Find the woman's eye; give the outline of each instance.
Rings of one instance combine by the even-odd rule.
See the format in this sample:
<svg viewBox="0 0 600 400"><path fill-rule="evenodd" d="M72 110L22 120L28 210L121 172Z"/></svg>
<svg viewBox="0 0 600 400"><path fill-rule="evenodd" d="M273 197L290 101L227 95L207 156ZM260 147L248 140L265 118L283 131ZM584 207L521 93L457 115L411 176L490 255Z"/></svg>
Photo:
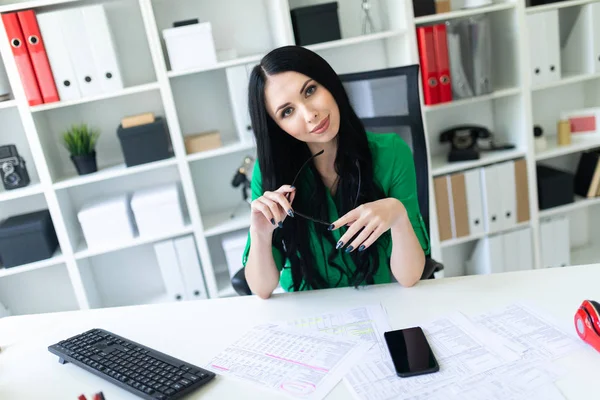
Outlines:
<svg viewBox="0 0 600 400"><path fill-rule="evenodd" d="M292 112L292 108L288 107L289 108L284 109L281 114L283 118L288 117Z"/></svg>
<svg viewBox="0 0 600 400"><path fill-rule="evenodd" d="M306 95L309 96L313 94L316 90L316 86L314 85L310 86L306 89Z"/></svg>

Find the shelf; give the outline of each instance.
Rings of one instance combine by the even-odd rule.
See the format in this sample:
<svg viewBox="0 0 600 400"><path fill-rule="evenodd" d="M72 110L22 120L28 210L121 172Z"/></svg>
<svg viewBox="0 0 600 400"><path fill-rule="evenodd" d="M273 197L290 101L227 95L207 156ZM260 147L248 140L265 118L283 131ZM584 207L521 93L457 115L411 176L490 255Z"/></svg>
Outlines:
<svg viewBox="0 0 600 400"><path fill-rule="evenodd" d="M414 21L415 25L419 25L424 24L449 20L454 19L461 18L504 10L515 8L515 3L503 3L489 6L453 11L445 13L429 15L415 18Z"/></svg>
<svg viewBox="0 0 600 400"><path fill-rule="evenodd" d="M53 266L64 262L64 257L59 248L55 253L53 257L35 262L19 266L8 268L0 268L0 278L13 275L45 268Z"/></svg>
<svg viewBox="0 0 600 400"><path fill-rule="evenodd" d="M193 229L192 225L188 222L184 228L169 232L164 232L159 235L142 237L138 236L131 241L115 245L99 248L95 248L89 249L84 239L82 239L78 247L78 251L74 254L76 259L81 259L116 251L156 242L192 233Z"/></svg>
<svg viewBox="0 0 600 400"><path fill-rule="evenodd" d="M509 228L503 229L490 233L485 232L458 238L445 240L440 243L440 247L448 247L457 245L484 238L484 237L498 234L502 234L506 233L510 231L516 230L530 226L530 221L520 223L516 224Z"/></svg>
<svg viewBox="0 0 600 400"><path fill-rule="evenodd" d="M535 158L537 161L562 156L591 149L596 147L600 147L600 134L587 134L583 135L571 135L571 145L559 146L557 143L557 138L554 136L547 137L547 148L543 151L535 154Z"/></svg>
<svg viewBox="0 0 600 400"><path fill-rule="evenodd" d="M43 193L43 189L41 184L37 183L38 184L30 184L29 186L21 188L8 191L4 191L0 192L0 202L5 201L36 195Z"/></svg>
<svg viewBox="0 0 600 400"><path fill-rule="evenodd" d="M600 73L595 73L589 74L575 74L566 76L559 80L544 84L532 87L531 90L534 91L539 91L548 89L586 81L595 79L600 77Z"/></svg>
<svg viewBox="0 0 600 400"><path fill-rule="evenodd" d="M544 218L560 214L564 214L569 212L599 204L600 204L600 197L587 198L576 196L574 202L560 206L542 210L539 211L539 218Z"/></svg>
<svg viewBox="0 0 600 400"><path fill-rule="evenodd" d="M265 54L259 54L225 61L221 61L209 66L204 66L199 68L195 68L178 71L168 71L166 75L170 78L185 76L199 73L213 70L222 69L235 66L253 63L258 63L262 58Z"/></svg>
<svg viewBox="0 0 600 400"><path fill-rule="evenodd" d="M432 112L438 110L443 110L454 107L458 107L472 104L499 98L517 95L521 93L521 88L508 88L497 90L490 94L463 99L455 100L449 102L441 103L433 105L428 105L422 107L425 112Z"/></svg>
<svg viewBox="0 0 600 400"><path fill-rule="evenodd" d="M563 1L555 3L548 4L530 7L525 8L527 14L542 12L551 10L577 6L583 5L594 2L599 0L572 0L570 1Z"/></svg>
<svg viewBox="0 0 600 400"><path fill-rule="evenodd" d="M97 101L125 96L159 89L159 83L150 83L147 84L125 88L116 92L104 93L98 95L77 99L65 101L61 101L29 107L32 113L61 108L87 103Z"/></svg>
<svg viewBox="0 0 600 400"><path fill-rule="evenodd" d="M163 168L174 165L175 165L177 161L174 157L167 159L143 164L130 167L128 167L123 163L110 167L102 168L96 173L68 178L59 181L53 185L55 189L63 189L111 179Z"/></svg>
<svg viewBox="0 0 600 400"><path fill-rule="evenodd" d="M204 233L206 237L216 236L222 234L227 233L246 228L249 228L250 224L250 211L249 207L244 211L241 207L237 211L236 215L232 220L230 216L233 210L215 214L203 216L204 228Z"/></svg>
<svg viewBox="0 0 600 400"><path fill-rule="evenodd" d="M369 34L343 39L308 45L304 46L304 47L313 51L317 51L336 48L358 44L385 39L398 36L405 34L405 30L391 30L387 31Z"/></svg>
<svg viewBox="0 0 600 400"><path fill-rule="evenodd" d="M438 176L453 173L459 171L480 167L495 163L511 160L525 156L525 150L514 149L512 150L506 150L487 152L481 152L481 158L477 160L465 161L449 163L447 160L447 153L439 155L432 156L431 163L432 172L433 176Z"/></svg>
<svg viewBox="0 0 600 400"><path fill-rule="evenodd" d="M72 3L80 0L17 0L10 3L12 4L7 4L0 7L0 13L4 13L12 11L29 9L33 8L64 4Z"/></svg>
<svg viewBox="0 0 600 400"><path fill-rule="evenodd" d="M236 142L231 144L227 144L219 148L215 149L187 155L187 160L190 162L201 160L224 155L234 153L240 151L254 149L255 146L254 142Z"/></svg>
<svg viewBox="0 0 600 400"><path fill-rule="evenodd" d="M0 102L0 109L5 109L18 106L15 100L8 100Z"/></svg>

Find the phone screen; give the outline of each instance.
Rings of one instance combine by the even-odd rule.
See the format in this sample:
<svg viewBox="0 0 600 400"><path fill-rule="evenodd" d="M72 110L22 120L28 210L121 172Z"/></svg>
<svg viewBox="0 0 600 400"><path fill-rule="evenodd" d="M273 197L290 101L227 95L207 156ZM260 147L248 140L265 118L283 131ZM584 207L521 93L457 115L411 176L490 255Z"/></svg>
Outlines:
<svg viewBox="0 0 600 400"><path fill-rule="evenodd" d="M385 340L397 373L400 377L405 377L424 374L438 371L439 367L435 357L423 332L420 327L413 327L384 333Z"/></svg>

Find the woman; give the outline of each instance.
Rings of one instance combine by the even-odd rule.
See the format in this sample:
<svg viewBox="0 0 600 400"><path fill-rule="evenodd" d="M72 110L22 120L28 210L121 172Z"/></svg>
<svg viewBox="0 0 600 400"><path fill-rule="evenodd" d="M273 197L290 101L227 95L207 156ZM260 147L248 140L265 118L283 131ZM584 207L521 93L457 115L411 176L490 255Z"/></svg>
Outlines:
<svg viewBox="0 0 600 400"><path fill-rule="evenodd" d="M249 109L257 143L258 158L252 177L252 198L250 231L243 259L246 279L252 292L263 298L268 298L279 283L285 291L294 291L392 282L392 276L404 286L412 286L420 279L430 244L418 206L415 173L411 150L397 134L376 134L367 132L351 106L341 81L329 64L315 53L302 47L287 46L270 51L252 71L249 84Z"/></svg>

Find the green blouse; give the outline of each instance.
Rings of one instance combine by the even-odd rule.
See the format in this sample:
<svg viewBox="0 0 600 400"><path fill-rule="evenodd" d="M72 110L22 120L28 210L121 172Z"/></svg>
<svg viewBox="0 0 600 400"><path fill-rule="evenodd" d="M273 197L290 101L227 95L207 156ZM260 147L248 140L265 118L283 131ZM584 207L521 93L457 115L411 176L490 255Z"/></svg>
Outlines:
<svg viewBox="0 0 600 400"><path fill-rule="evenodd" d="M414 231L426 255L430 252L429 241L424 222L419 209L414 164L411 149L402 138L395 133L388 133L384 134L367 132L367 136L373 160L374 170L374 178L383 190L386 196L396 198L402 202L406 209ZM318 273L332 286L342 287L350 285L346 276L340 277L340 273L337 269L329 267L327 259L315 256ZM285 255L273 246L273 255L275 263L280 272L280 285L286 291L293 291L293 283L290 265L285 259ZM389 240L389 244L380 255L380 261L385 260L385 268L380 267L374 277L374 284L391 283L391 272L387 261L391 255L393 241ZM311 244L315 254L330 254L332 249L329 241L319 239L311 222L310 224L311 238ZM259 165L256 161L253 172L251 186L253 200L263 195ZM334 198L326 190L330 222L335 221L340 218ZM338 252L335 261L338 265L354 266L353 262L341 248ZM332 232L334 244L340 239L347 228L343 227ZM248 238L244 253L242 262L245 267L250 249L250 233Z"/></svg>

